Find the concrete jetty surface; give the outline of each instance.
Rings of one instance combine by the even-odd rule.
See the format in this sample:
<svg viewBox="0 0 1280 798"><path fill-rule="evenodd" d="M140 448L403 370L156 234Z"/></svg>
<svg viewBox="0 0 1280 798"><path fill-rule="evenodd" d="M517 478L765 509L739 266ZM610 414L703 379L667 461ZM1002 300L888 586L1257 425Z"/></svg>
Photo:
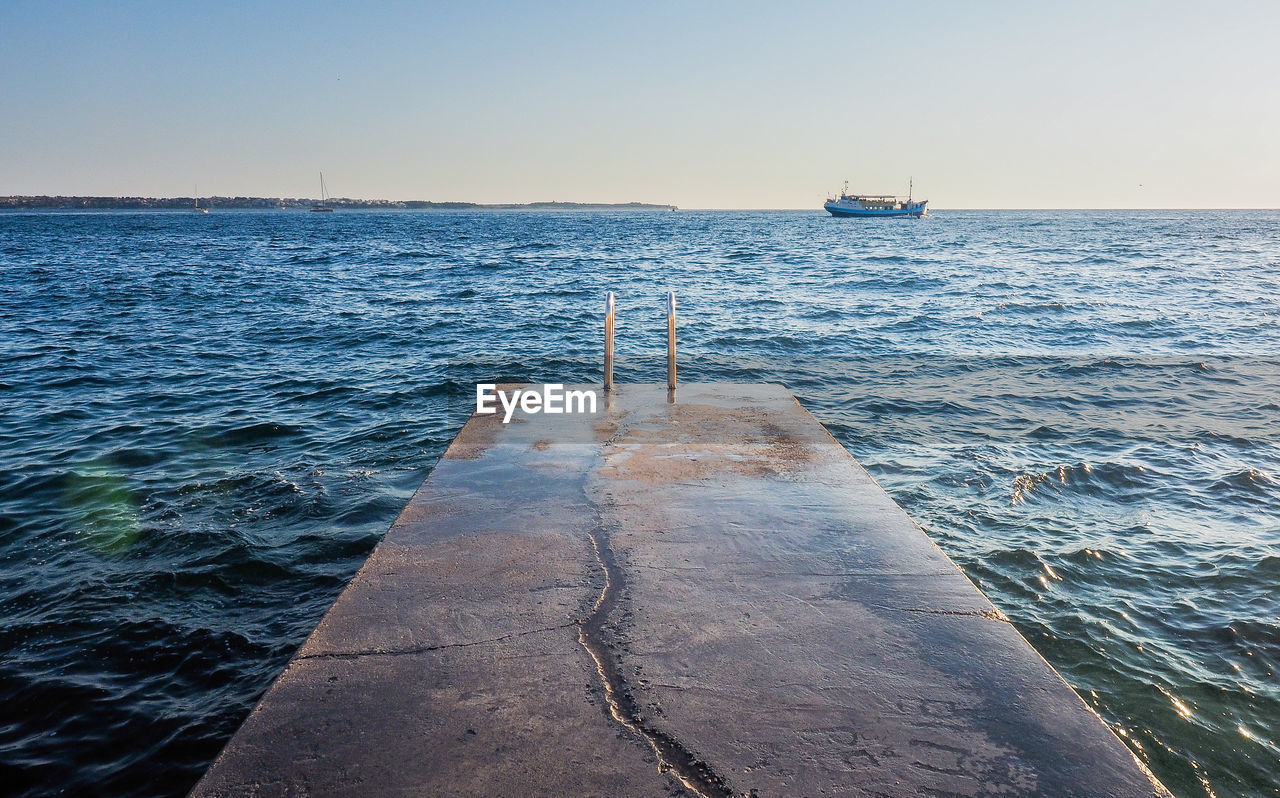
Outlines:
<svg viewBox="0 0 1280 798"><path fill-rule="evenodd" d="M193 791L193 795L796 796L1148 796L1168 794L1059 676L815 419L780 385L689 384L672 399L665 386L621 385L590 415L474 415L359 572Z"/></svg>

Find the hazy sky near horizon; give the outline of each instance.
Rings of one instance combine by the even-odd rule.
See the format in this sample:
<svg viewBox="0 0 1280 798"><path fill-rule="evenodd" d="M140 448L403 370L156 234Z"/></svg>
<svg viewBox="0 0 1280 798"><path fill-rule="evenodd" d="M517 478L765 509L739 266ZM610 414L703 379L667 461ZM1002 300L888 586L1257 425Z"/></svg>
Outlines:
<svg viewBox="0 0 1280 798"><path fill-rule="evenodd" d="M312 3L8 2L0 5L0 195L190 196L198 183L201 195L317 196L320 169L336 197L492 202L575 201L672 203L687 208L815 208L847 178L855 191L906 193L908 177L934 207L1280 207L1280 2L802 2Z"/></svg>

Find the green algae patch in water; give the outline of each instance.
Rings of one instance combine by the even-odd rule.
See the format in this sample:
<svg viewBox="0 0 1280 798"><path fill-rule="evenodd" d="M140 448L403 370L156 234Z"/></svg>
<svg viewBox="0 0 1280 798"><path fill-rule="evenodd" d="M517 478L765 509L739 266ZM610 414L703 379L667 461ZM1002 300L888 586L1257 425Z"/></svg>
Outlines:
<svg viewBox="0 0 1280 798"><path fill-rule="evenodd" d="M76 539L94 552L105 557L121 556L132 548L140 534L137 499L123 476L108 464L95 462L79 466L68 473L63 496L63 506Z"/></svg>

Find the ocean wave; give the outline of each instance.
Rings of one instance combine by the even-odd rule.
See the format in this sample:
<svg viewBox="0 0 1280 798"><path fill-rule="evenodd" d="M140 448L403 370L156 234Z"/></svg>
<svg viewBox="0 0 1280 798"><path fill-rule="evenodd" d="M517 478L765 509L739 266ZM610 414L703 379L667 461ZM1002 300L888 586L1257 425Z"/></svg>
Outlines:
<svg viewBox="0 0 1280 798"><path fill-rule="evenodd" d="M1280 578L1277 488L1280 307L1273 285L1280 243L1273 214L942 213L920 225L831 226L818 214L436 214L236 214L223 229L179 215L0 216L5 279L0 287L0 554L7 658L0 665L0 712L13 790L148 795L184 794L333 600L467 416L479 380L599 382L604 290L620 296L617 373L623 382L665 380L665 291L679 294L681 379L783 382L850 449L1174 791L1249 794L1273 781L1262 740L1269 719L1280 715L1274 588Z"/></svg>

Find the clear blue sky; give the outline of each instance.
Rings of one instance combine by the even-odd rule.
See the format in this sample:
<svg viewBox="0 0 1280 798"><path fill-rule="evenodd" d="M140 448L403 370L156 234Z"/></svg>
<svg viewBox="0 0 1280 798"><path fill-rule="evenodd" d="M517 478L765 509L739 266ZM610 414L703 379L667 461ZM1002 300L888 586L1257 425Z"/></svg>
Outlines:
<svg viewBox="0 0 1280 798"><path fill-rule="evenodd" d="M201 195L316 196L321 168L333 194L345 197L479 201L649 201L691 207L814 208L845 179L864 192L905 192L909 175L936 207L1279 207L1280 199L1280 2L845 2L301 3L8 2L0 3L0 194L190 195L198 182Z"/></svg>

